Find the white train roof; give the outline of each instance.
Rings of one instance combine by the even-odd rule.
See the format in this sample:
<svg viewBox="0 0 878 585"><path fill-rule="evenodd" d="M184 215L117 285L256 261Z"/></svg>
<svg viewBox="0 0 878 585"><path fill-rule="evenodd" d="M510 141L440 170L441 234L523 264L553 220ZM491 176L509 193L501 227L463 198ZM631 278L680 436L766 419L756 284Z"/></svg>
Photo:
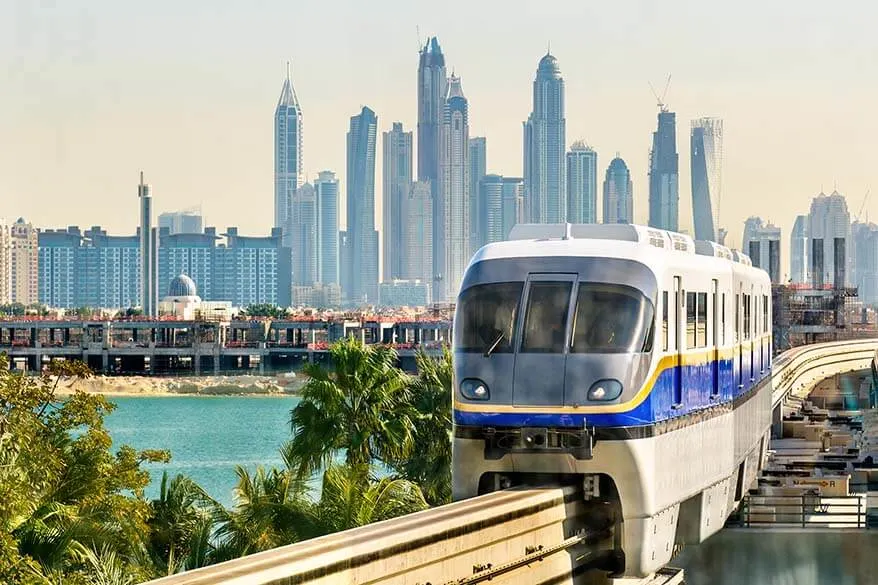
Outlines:
<svg viewBox="0 0 878 585"><path fill-rule="evenodd" d="M576 240L591 242L589 248L594 252L601 252L612 258L621 252L619 244L626 241L622 248L633 246L647 249L668 251L720 258L749 266L753 266L749 256L711 241L695 240L685 234L634 224L560 224L516 224L510 232L508 241L490 244L481 250L473 260L545 253L551 255L559 253L558 244L543 246L541 242L567 241L571 246L564 249L577 248Z"/></svg>

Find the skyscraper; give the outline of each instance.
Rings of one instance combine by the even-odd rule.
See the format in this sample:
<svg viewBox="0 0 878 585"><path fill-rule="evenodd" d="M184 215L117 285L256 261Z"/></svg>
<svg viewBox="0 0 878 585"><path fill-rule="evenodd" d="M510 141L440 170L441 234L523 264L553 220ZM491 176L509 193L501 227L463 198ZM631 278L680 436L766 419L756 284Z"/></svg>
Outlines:
<svg viewBox="0 0 878 585"><path fill-rule="evenodd" d="M430 287L435 273L433 266L433 229L434 223L432 195L430 183L425 182L416 182L411 184L407 197L405 208L404 251L405 272L404 277L409 280L420 280Z"/></svg>
<svg viewBox="0 0 878 585"><path fill-rule="evenodd" d="M607 168L603 188L603 223L633 223L633 186L628 167L618 154L611 162Z"/></svg>
<svg viewBox="0 0 878 585"><path fill-rule="evenodd" d="M324 284L339 284L339 219L338 215L339 201L338 181L334 173L330 171L319 172L318 178L315 184L316 192L318 226L317 231L317 280Z"/></svg>
<svg viewBox="0 0 878 585"><path fill-rule="evenodd" d="M392 126L392 130L383 134L383 207L382 238L383 261L382 280L387 281L401 277L403 270L403 223L404 219L402 207L409 191L412 180L412 132L403 132L403 125L396 121Z"/></svg>
<svg viewBox="0 0 878 585"><path fill-rule="evenodd" d="M474 137L469 139L469 187L470 215L470 254L474 254L483 242L483 236L480 232L481 220L479 214L479 185L486 172L486 137Z"/></svg>
<svg viewBox="0 0 878 585"><path fill-rule="evenodd" d="M770 223L766 224L758 217L751 217L746 220L744 235L742 241L742 251L750 257L754 267L760 268L767 271L773 284L781 284L781 274L780 269L781 257L780 252L781 232L780 228Z"/></svg>
<svg viewBox="0 0 878 585"><path fill-rule="evenodd" d="M482 224L479 231L484 235L483 245L506 240L513 226L523 221L524 209L524 188L523 179L490 174L485 176L480 183L479 204L479 214Z"/></svg>
<svg viewBox="0 0 878 585"><path fill-rule="evenodd" d="M8 247L9 301L26 305L36 304L39 300L39 261L38 234L34 226L20 218L8 228Z"/></svg>
<svg viewBox="0 0 878 585"><path fill-rule="evenodd" d="M301 109L291 81L289 63L287 63L287 74L275 112L274 128L275 136L275 188L274 211L274 227L284 228L287 224L287 214L290 208L290 200L303 181L303 121Z"/></svg>
<svg viewBox="0 0 878 585"><path fill-rule="evenodd" d="M418 82L418 167L417 176L419 181L430 181L434 196L438 193L439 173L440 127L443 118L446 93L446 76L445 59L436 36L427 39L426 43L419 53Z"/></svg>
<svg viewBox="0 0 878 585"><path fill-rule="evenodd" d="M346 261L342 267L345 272L342 284L348 287L344 292L349 302L355 305L378 302L378 265L379 257L378 234L375 228L375 167L377 128L377 114L365 105L359 114L351 117L347 141L347 227L344 241L346 248L343 255Z"/></svg>
<svg viewBox="0 0 878 585"><path fill-rule="evenodd" d="M663 105L658 115L658 124L657 129L653 134L653 144L650 152L649 171L649 226L678 232L678 205L679 201L678 184L678 155L676 147L675 113L671 112Z"/></svg>
<svg viewBox="0 0 878 585"><path fill-rule="evenodd" d="M525 196L528 213L528 221L534 223L556 223L565 222L567 218L567 196L565 163L566 133L564 82L556 58L548 53L540 60L533 86L533 110L524 125L524 170Z"/></svg>
<svg viewBox="0 0 878 585"><path fill-rule="evenodd" d="M723 124L721 119L713 118L701 118L692 121L690 143L691 180L695 238L699 240L716 241L715 228L718 224L718 215L721 198L721 185Z"/></svg>
<svg viewBox="0 0 878 585"><path fill-rule="evenodd" d="M182 211L161 213L158 217L158 225L159 229L168 228L170 234L198 234L202 232L203 228L203 219L200 210L192 209ZM201 290L199 282L199 294Z"/></svg>
<svg viewBox="0 0 878 585"><path fill-rule="evenodd" d="M462 90L460 78L452 74L449 83L448 94L445 104L443 123L440 130L441 143L440 156L440 214L434 217L434 267L439 265L442 277L433 288L434 300L444 300L455 297L470 257L469 161L469 147L468 104Z"/></svg>
<svg viewBox="0 0 878 585"><path fill-rule="evenodd" d="M567 155L567 220L571 223L597 223L597 153L583 141L577 141L571 147Z"/></svg>
<svg viewBox="0 0 878 585"><path fill-rule="evenodd" d="M140 302L144 314L148 316L157 316L159 295L158 284L158 230L152 226L152 199L150 186L143 182L143 175L141 171L138 192L140 207L140 230L139 234L140 270L141 285L140 290Z"/></svg>
<svg viewBox="0 0 878 585"><path fill-rule="evenodd" d="M808 233L809 239L808 254L810 261L810 270L811 282L814 287L835 286L842 287L847 286L852 282L851 273L853 262L850 214L844 197L835 190L831 195L820 194L812 200L809 217Z"/></svg>
<svg viewBox="0 0 878 585"><path fill-rule="evenodd" d="M302 286L312 285L318 280L317 267L318 248L317 237L318 224L316 192L314 186L309 183L305 183L294 193L290 202L287 226L284 231L290 244L292 267L292 284Z"/></svg>
<svg viewBox="0 0 878 585"><path fill-rule="evenodd" d="M802 215L798 215L795 220L791 235L790 244L790 279L793 283L800 284L810 282L808 266L808 216Z"/></svg>
<svg viewBox="0 0 878 585"><path fill-rule="evenodd" d="M856 267L853 282L858 289L858 298L865 304L873 305L878 301L878 225L867 221L863 222L855 221L852 225L852 233L855 261Z"/></svg>

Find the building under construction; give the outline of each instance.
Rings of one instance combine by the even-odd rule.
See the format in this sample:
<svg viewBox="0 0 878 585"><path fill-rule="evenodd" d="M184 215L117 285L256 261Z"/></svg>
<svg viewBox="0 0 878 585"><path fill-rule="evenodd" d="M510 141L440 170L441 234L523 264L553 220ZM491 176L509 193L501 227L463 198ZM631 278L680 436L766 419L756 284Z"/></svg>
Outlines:
<svg viewBox="0 0 878 585"><path fill-rule="evenodd" d="M773 326L774 348L776 353L801 345L875 335L875 326L865 321L862 307L857 295L857 289L853 287L836 287L828 285L821 286L788 284L772 286L773 308Z"/></svg>

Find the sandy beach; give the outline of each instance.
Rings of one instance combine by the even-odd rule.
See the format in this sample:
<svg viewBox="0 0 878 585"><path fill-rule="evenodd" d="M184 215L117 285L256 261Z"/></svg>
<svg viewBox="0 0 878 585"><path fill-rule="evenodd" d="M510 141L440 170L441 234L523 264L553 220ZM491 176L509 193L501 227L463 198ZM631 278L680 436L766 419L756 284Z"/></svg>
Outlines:
<svg viewBox="0 0 878 585"><path fill-rule="evenodd" d="M304 376L291 377L242 375L238 376L160 377L121 376L97 376L84 380L62 381L57 390L58 395L67 395L79 390L111 396L203 395L209 396L226 395L250 395L279 396L296 394L305 380Z"/></svg>

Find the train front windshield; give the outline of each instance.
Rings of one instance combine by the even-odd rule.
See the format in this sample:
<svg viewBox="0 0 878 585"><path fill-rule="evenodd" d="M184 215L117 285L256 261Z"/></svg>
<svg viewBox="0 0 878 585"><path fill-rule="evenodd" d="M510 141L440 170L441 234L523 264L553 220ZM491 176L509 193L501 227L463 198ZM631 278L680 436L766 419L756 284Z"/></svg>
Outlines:
<svg viewBox="0 0 878 585"><path fill-rule="evenodd" d="M523 340L518 351L525 353L564 353L565 343L571 353L625 353L648 352L652 349L654 314L654 304L634 287L613 284L558 282L536 281L530 283L523 318ZM524 282L478 284L461 293L458 306L459 319L454 331L456 351L471 353L510 353L516 350L520 315L525 289ZM570 328L567 323L571 301L575 303Z"/></svg>

